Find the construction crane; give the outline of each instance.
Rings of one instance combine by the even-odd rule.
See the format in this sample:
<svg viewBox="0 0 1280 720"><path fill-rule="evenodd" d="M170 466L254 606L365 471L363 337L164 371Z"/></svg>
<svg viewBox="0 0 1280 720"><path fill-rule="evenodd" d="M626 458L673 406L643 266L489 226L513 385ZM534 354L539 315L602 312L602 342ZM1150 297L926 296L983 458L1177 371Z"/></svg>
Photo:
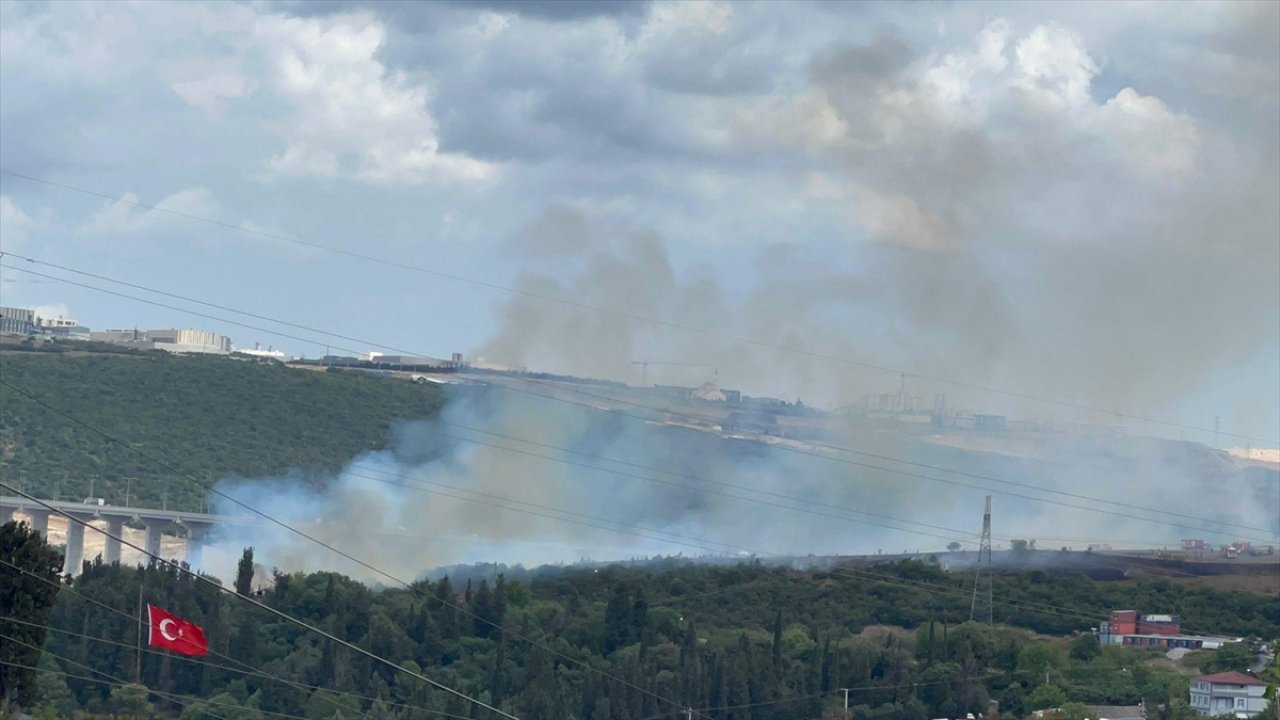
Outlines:
<svg viewBox="0 0 1280 720"><path fill-rule="evenodd" d="M713 368L713 374L718 374L718 368L713 366L701 363L665 361L645 361L631 361L631 365L640 365L642 369L642 373L641 386L647 386L647 373L649 365L658 366L673 366L692 367Z"/></svg>

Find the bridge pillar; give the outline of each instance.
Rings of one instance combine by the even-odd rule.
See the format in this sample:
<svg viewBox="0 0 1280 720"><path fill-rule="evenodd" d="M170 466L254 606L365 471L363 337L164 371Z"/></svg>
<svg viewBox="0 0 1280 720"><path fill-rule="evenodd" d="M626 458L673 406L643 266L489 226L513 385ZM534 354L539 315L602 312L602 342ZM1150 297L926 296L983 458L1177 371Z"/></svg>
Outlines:
<svg viewBox="0 0 1280 720"><path fill-rule="evenodd" d="M145 541L144 548L149 557L143 559L148 563L153 557L158 559L161 555L161 542L163 529L166 523L152 523L148 522L145 526Z"/></svg>
<svg viewBox="0 0 1280 720"><path fill-rule="evenodd" d="M73 520L68 520L67 529L67 539L64 566L64 573L75 576L81 573L82 569L84 550L84 534L85 526Z"/></svg>
<svg viewBox="0 0 1280 720"><path fill-rule="evenodd" d="M107 564L120 563L121 559L121 539L124 527L123 519L119 518L109 518L107 521L107 526L105 538L105 547L104 560Z"/></svg>
<svg viewBox="0 0 1280 720"><path fill-rule="evenodd" d="M47 538L48 534L48 524L50 513L48 510L38 509L28 509L24 511L30 518L29 522L32 528L43 536Z"/></svg>
<svg viewBox="0 0 1280 720"><path fill-rule="evenodd" d="M186 550L185 562L193 569L198 569L201 563L202 559L203 544L205 539L209 534L209 528L198 526L188 526Z"/></svg>

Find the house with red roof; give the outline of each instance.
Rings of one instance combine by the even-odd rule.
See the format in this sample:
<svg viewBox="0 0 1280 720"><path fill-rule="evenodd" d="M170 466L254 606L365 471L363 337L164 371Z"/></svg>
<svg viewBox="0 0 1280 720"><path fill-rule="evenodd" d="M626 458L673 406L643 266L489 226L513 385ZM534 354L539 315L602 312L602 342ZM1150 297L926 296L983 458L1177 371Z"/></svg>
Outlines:
<svg viewBox="0 0 1280 720"><path fill-rule="evenodd" d="M1190 685L1190 707L1201 716L1212 716L1233 715L1237 718L1251 718L1263 712L1268 702L1264 695L1267 684L1256 676L1236 671L1228 671L1193 678Z"/></svg>

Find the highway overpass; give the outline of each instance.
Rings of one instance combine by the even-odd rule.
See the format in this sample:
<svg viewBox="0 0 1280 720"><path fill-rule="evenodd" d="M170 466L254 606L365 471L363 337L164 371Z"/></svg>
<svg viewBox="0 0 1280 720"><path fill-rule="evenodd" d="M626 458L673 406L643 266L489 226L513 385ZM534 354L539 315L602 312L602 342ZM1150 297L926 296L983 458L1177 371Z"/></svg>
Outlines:
<svg viewBox="0 0 1280 720"><path fill-rule="evenodd" d="M47 536L50 516L64 514L86 522L105 521L105 563L119 562L121 558L121 537L125 523L146 528L144 547L149 555L160 556L163 534L184 534L188 541L187 562L193 566L198 564L201 540L216 526L254 524L253 516L232 516L139 507L43 500L49 507L22 497L0 495L0 522L6 521L16 513L24 514L33 528ZM68 520L64 570L70 574L78 574L84 559L84 545L85 525ZM180 528L186 532L172 532Z"/></svg>

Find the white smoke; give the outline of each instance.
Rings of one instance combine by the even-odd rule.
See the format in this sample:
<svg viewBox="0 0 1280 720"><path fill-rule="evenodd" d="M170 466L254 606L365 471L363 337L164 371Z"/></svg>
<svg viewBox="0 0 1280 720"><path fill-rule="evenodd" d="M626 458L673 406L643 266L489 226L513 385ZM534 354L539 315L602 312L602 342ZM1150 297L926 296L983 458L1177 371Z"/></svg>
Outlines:
<svg viewBox="0 0 1280 720"><path fill-rule="evenodd" d="M491 388L466 390L447 405L440 418L399 424L388 449L362 454L334 478L227 479L217 489L319 542L263 519L250 526L225 527L212 541L216 556L237 557L241 547L252 545L259 562L286 570L336 570L372 583L394 584L385 576L322 547L321 542L406 582L438 566L469 562L537 564L666 555L740 555L866 554L941 550L953 539L969 546L976 539L983 495L991 489L1049 498L1043 493L866 457L842 455L846 460L949 480L951 484L834 461L831 452L731 439ZM1221 539L1233 532L1211 523L1232 521L1276 530L1265 508L1276 503L1276 486L1232 476L1239 492L1208 495L1210 480L1226 470L1176 443L1138 447L1131 441L1076 440L1036 450L1044 459L1028 461L851 431L837 443L857 448L877 436L876 453L1023 482L1031 477L1050 486L1146 506L1199 507L1206 521L1185 523L1221 529ZM1184 520L1165 516L1144 522L1139 511L1071 498L1051 498L1063 503L1113 509L1120 517L996 494L998 538L1038 538L1042 548L1123 538L1149 545L1172 544L1192 531L1169 526ZM1145 488L1158 476L1167 482L1169 503L1153 501ZM214 512L243 516L244 507L215 495ZM1114 482L1121 471L1129 483Z"/></svg>

